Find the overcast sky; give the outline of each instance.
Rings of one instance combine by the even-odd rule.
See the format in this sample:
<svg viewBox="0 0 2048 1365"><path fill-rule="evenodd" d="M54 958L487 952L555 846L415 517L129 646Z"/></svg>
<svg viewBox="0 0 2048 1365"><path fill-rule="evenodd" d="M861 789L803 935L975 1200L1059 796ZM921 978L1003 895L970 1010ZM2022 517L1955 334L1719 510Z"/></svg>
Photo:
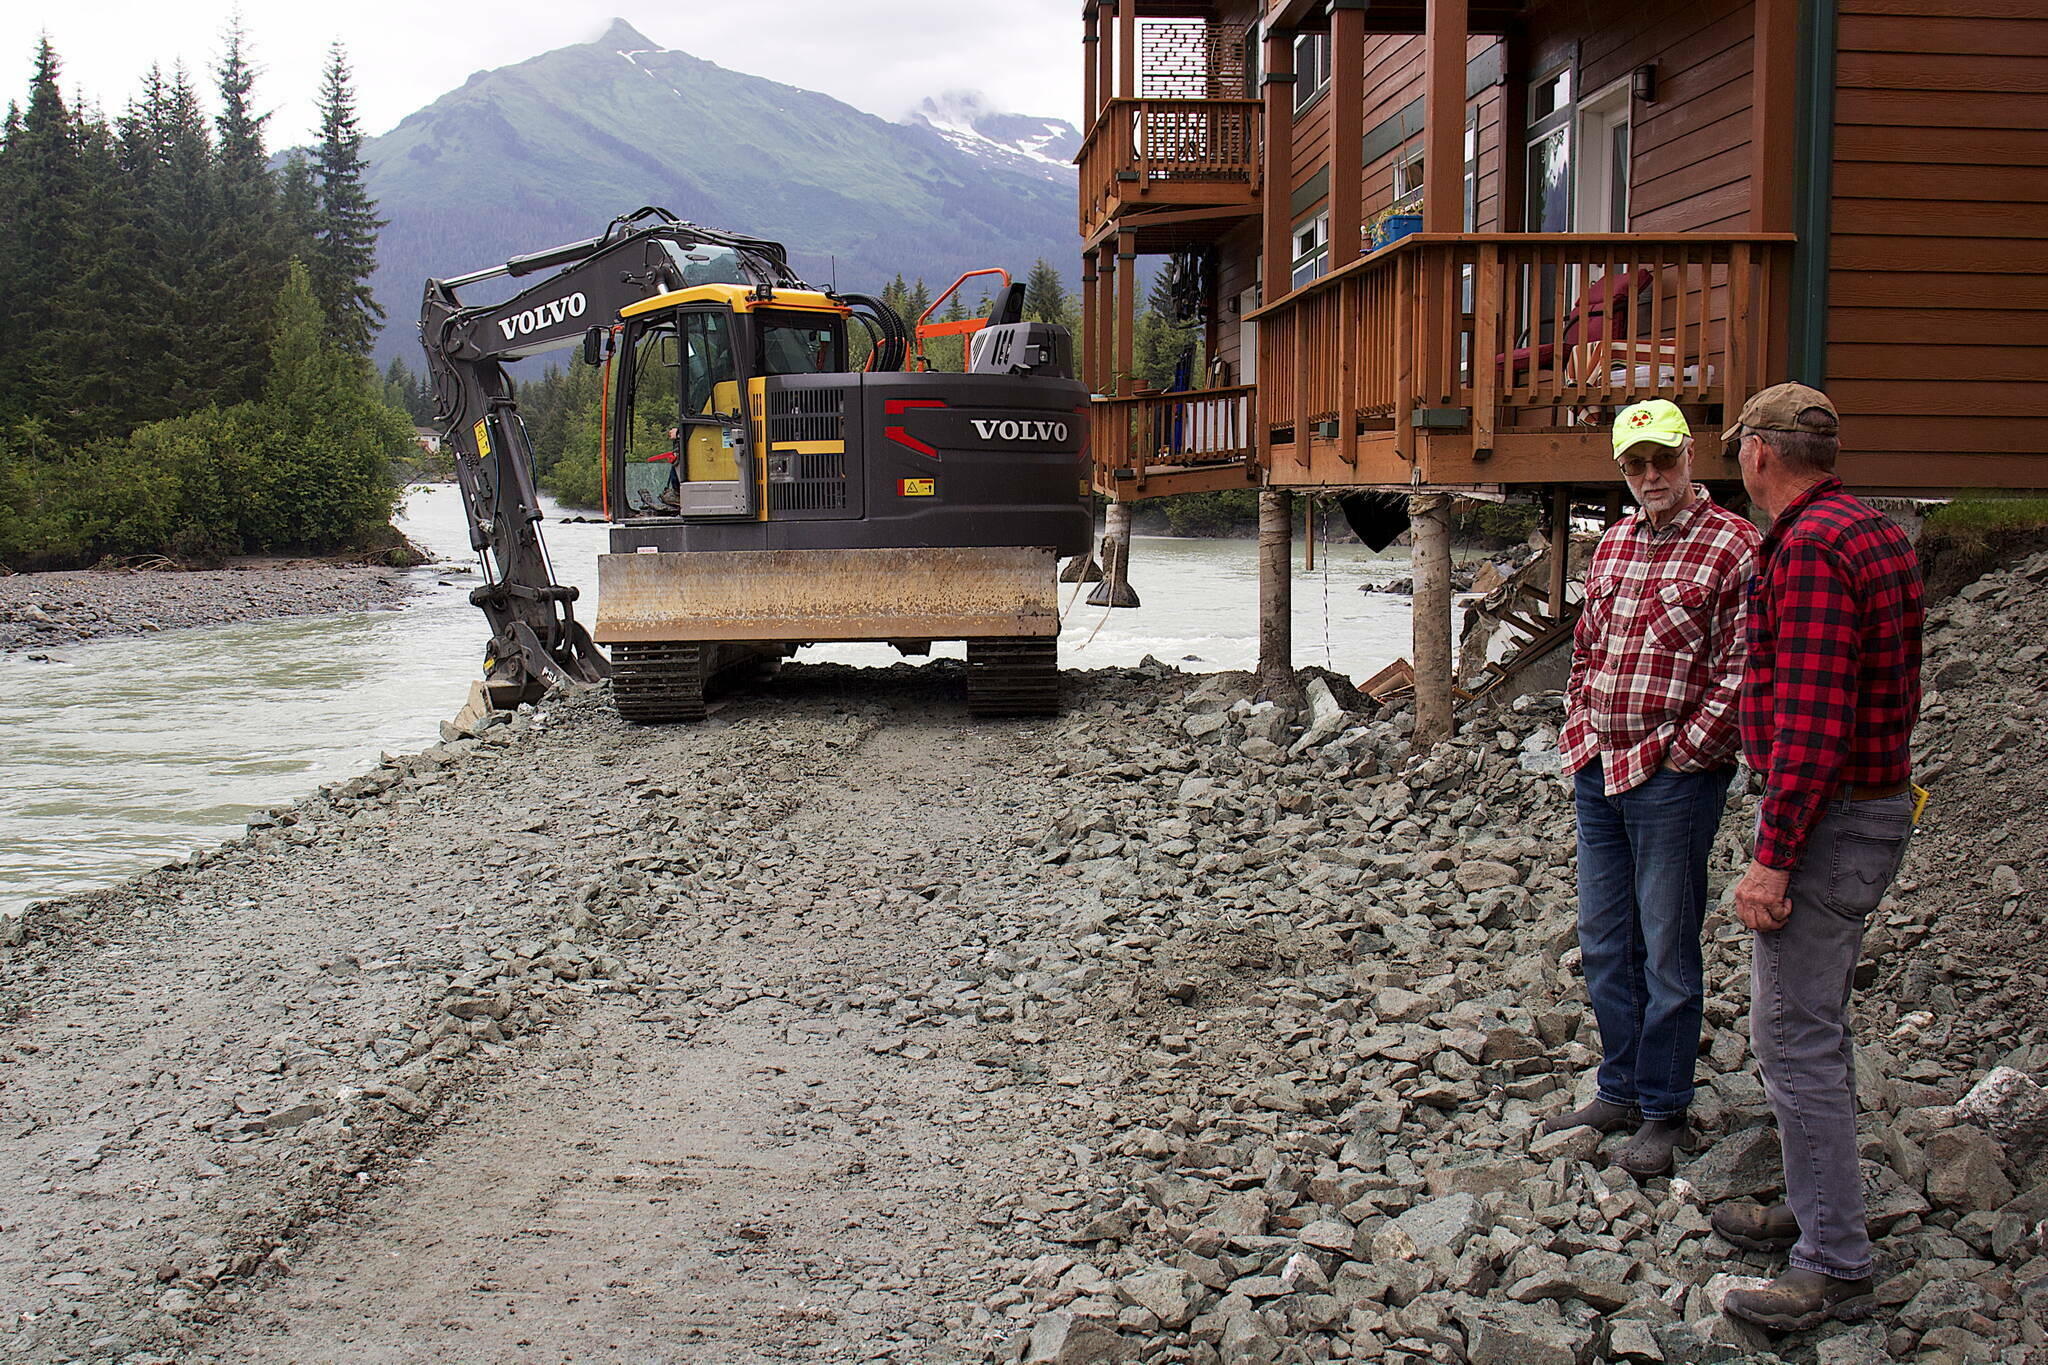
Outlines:
<svg viewBox="0 0 2048 1365"><path fill-rule="evenodd" d="M362 126L373 137L462 82L474 71L511 64L545 51L598 37L614 17L622 17L659 46L680 49L723 66L818 91L894 121L926 95L957 88L982 89L999 109L1079 120L1081 21L1079 0L1007 0L997 5L958 0L667 0L340 0L332 5L279 0L21 0L0 7L0 102L24 100L38 37L47 31L64 66L62 89L117 115L149 65L185 63L212 107L212 75L229 15L239 9L259 71L258 107L274 112L267 142L272 149L313 141L319 75L328 43L339 38L349 51Z"/></svg>

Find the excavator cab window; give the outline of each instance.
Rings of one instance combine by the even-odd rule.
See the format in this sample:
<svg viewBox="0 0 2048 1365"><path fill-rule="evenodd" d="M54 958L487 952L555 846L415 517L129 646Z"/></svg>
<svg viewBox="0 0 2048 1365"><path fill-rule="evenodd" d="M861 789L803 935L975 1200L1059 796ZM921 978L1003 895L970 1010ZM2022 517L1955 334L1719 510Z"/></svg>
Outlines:
<svg viewBox="0 0 2048 1365"><path fill-rule="evenodd" d="M837 373L846 370L844 322L836 316L768 309L755 314L762 350L761 374L770 375Z"/></svg>
<svg viewBox="0 0 2048 1365"><path fill-rule="evenodd" d="M659 322L643 328L632 340L620 407L622 457L621 491L628 516L673 515L677 507L676 480L680 386L684 369L681 340L673 322Z"/></svg>
<svg viewBox="0 0 2048 1365"><path fill-rule="evenodd" d="M725 308L687 310L642 324L630 339L632 365L618 402L622 425L621 491L627 517L720 516L745 515L752 503L740 466L745 437L740 377L736 360L732 314Z"/></svg>
<svg viewBox="0 0 2048 1365"><path fill-rule="evenodd" d="M753 284L740 254L729 247L700 243L686 245L673 241L662 241L662 248L679 273L681 289L708 284Z"/></svg>

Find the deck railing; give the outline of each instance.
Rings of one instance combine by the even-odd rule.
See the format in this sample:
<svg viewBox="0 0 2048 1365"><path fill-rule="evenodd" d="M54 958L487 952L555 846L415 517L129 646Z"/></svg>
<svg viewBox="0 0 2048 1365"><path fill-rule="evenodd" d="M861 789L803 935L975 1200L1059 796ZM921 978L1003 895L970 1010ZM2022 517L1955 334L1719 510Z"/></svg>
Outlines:
<svg viewBox="0 0 2048 1365"><path fill-rule="evenodd" d="M1238 99L1111 99L1089 132L1079 157L1080 217L1084 235L1100 227L1113 204L1142 199L1181 204L1253 202L1259 187L1262 102Z"/></svg>
<svg viewBox="0 0 2048 1365"><path fill-rule="evenodd" d="M1680 234L1414 235L1339 269L1256 312L1265 431L1296 443L1304 430L1354 452L1359 429L1392 428L1397 448L1410 459L1415 429L1469 429L1474 458L1487 459L1500 432L1598 426L1620 406L1655 395L1694 406L1729 405L1760 388L1775 308L1774 283L1791 240L1784 236Z"/></svg>
<svg viewBox="0 0 2048 1365"><path fill-rule="evenodd" d="M1245 463L1257 457L1254 386L1231 387L1097 399L1093 406L1092 450L1098 476L1144 478L1149 470Z"/></svg>

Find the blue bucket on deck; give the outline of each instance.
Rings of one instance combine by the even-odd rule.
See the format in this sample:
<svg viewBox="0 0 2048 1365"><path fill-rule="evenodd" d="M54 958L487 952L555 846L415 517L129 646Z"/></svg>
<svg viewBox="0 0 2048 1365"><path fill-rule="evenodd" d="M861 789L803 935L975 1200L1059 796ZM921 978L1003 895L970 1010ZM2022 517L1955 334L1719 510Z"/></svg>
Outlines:
<svg viewBox="0 0 2048 1365"><path fill-rule="evenodd" d="M1405 236L1422 231L1422 215L1418 213L1391 214L1372 225L1371 244L1373 250L1377 250Z"/></svg>

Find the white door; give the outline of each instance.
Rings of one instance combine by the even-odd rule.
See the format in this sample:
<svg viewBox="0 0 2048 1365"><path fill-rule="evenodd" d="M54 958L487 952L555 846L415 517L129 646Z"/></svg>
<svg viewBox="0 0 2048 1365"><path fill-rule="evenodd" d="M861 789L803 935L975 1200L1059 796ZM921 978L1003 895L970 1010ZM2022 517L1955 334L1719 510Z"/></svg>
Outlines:
<svg viewBox="0 0 2048 1365"><path fill-rule="evenodd" d="M1573 222L1578 232L1625 232L1629 230L1630 117L1631 99L1628 79L1610 85L1578 106Z"/></svg>

